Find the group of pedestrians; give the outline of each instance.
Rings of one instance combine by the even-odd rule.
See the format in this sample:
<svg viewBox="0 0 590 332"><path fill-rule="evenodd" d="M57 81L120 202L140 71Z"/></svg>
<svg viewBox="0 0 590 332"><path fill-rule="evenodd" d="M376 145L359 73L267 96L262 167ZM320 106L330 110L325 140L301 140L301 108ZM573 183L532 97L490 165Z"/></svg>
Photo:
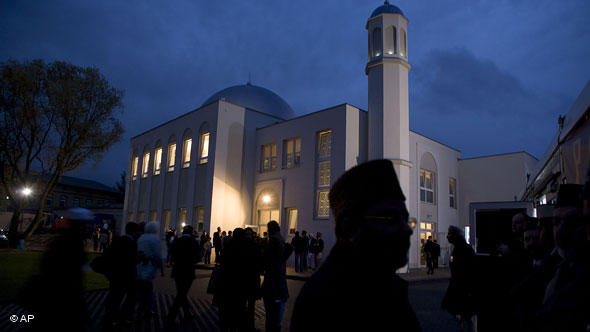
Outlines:
<svg viewBox="0 0 590 332"><path fill-rule="evenodd" d="M294 231L294 236L291 241L295 255L295 272L305 272L309 270L316 270L321 263L322 255L324 248L324 242L322 238L322 234L318 232L315 237L311 234L308 235L304 229L300 235L298 231Z"/></svg>
<svg viewBox="0 0 590 332"><path fill-rule="evenodd" d="M461 230L451 225L448 231L448 240L453 246L450 263L451 277L447 292L443 301L443 307L458 318L465 331L471 331L476 323L478 331L587 331L590 327L590 287L587 282L590 278L590 182L586 186L566 184L560 186L552 218L534 218L520 212L512 218L512 231L509 237L498 243L497 250L489 255L475 255L474 251L465 241Z"/></svg>

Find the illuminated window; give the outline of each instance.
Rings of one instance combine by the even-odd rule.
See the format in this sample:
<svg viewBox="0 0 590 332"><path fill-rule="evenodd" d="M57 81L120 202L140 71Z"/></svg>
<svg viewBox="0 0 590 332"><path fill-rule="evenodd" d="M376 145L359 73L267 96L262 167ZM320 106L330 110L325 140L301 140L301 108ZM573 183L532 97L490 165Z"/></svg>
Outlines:
<svg viewBox="0 0 590 332"><path fill-rule="evenodd" d="M272 144L267 144L262 146L262 152L261 150L262 157L261 170L262 172L266 171L270 171L276 169L276 161L277 157L276 144L274 143L270 143Z"/></svg>
<svg viewBox="0 0 590 332"><path fill-rule="evenodd" d="M317 207L318 205L317 213L318 217L329 217L329 190L319 190L317 195L318 199L316 200L318 200Z"/></svg>
<svg viewBox="0 0 590 332"><path fill-rule="evenodd" d="M210 134L211 133L207 132L200 135L200 151L199 156L200 154L199 164L203 164L208 162L209 142Z"/></svg>
<svg viewBox="0 0 590 332"><path fill-rule="evenodd" d="M155 150L154 163L154 175L159 175L161 171L162 150L162 148L158 148Z"/></svg>
<svg viewBox="0 0 590 332"><path fill-rule="evenodd" d="M143 157L142 168L142 178L146 178L148 175L149 169L149 165L150 153L148 152L146 153L145 153Z"/></svg>
<svg viewBox="0 0 590 332"><path fill-rule="evenodd" d="M175 164L176 148L176 144L174 143L172 143L168 145L168 152L167 157L168 161L167 163L169 172L174 171Z"/></svg>
<svg viewBox="0 0 590 332"><path fill-rule="evenodd" d="M133 158L132 171L132 179L135 180L137 179L138 167L138 158L137 156Z"/></svg>
<svg viewBox="0 0 590 332"><path fill-rule="evenodd" d="M373 40L373 59L382 55L382 38L381 29L376 27L373 31L372 42Z"/></svg>
<svg viewBox="0 0 590 332"><path fill-rule="evenodd" d="M191 152L192 144L192 139L190 138L186 139L185 139L183 143L183 168L189 167L190 165Z"/></svg>
<svg viewBox="0 0 590 332"><path fill-rule="evenodd" d="M457 208L456 195L456 180L453 178L449 178L449 204L451 208Z"/></svg>
<svg viewBox="0 0 590 332"><path fill-rule="evenodd" d="M195 207L195 223L197 226L197 230L198 232L202 232L204 229L204 209L202 206L199 206Z"/></svg>
<svg viewBox="0 0 590 332"><path fill-rule="evenodd" d="M181 226L182 227L186 226L186 219L187 213L186 208L179 208L178 211L178 221Z"/></svg>
<svg viewBox="0 0 590 332"><path fill-rule="evenodd" d="M148 221L156 221L157 219L157 210L153 210L151 211L150 212L150 220Z"/></svg>
<svg viewBox="0 0 590 332"><path fill-rule="evenodd" d="M133 212L129 212L127 218L127 219L129 222L133 222L134 220L134 216Z"/></svg>
<svg viewBox="0 0 590 332"><path fill-rule="evenodd" d="M428 203L434 203L434 173L424 170L420 170L420 201Z"/></svg>
<svg viewBox="0 0 590 332"><path fill-rule="evenodd" d="M171 225L170 224L171 216L171 212L168 208L167 210L164 210L163 216L165 228L164 227L165 231L168 231L170 229Z"/></svg>
<svg viewBox="0 0 590 332"><path fill-rule="evenodd" d="M331 172L330 168L331 164L329 160L325 161L323 161L319 163L318 168L318 187L329 187L330 185L330 178Z"/></svg>
<svg viewBox="0 0 590 332"><path fill-rule="evenodd" d="M289 168L298 167L300 163L301 149L301 138L292 138L294 139L283 140L283 168Z"/></svg>
<svg viewBox="0 0 590 332"><path fill-rule="evenodd" d="M297 230L297 226L298 212L297 208L287 208L286 215L287 215L288 227L288 234L289 236L293 236Z"/></svg>
<svg viewBox="0 0 590 332"><path fill-rule="evenodd" d="M319 159L328 158L331 156L331 130L325 130L327 131L320 132L318 136L318 149Z"/></svg>
<svg viewBox="0 0 590 332"><path fill-rule="evenodd" d="M144 219L145 215L144 211L140 211L139 213L137 222L142 223L140 222L144 222Z"/></svg>

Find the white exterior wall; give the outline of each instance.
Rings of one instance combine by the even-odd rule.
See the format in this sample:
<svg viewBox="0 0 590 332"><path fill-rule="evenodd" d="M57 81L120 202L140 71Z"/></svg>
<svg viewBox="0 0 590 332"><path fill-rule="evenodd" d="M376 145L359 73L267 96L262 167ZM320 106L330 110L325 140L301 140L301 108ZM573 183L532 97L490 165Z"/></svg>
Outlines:
<svg viewBox="0 0 590 332"><path fill-rule="evenodd" d="M419 266L420 258L420 222L429 222L436 223L437 227L435 237L441 246L441 263L448 264L448 243L446 237L448 225L458 225L458 209L449 207L448 181L450 176L458 180L458 160L460 156L460 152L414 132L410 132L410 156L413 166L410 172L410 197L406 199L410 216L416 218L417 224L413 231L410 253L410 267L414 268ZM425 153L430 153L434 158L436 164L435 185L435 204L420 202L419 173L421 166L421 159Z"/></svg>
<svg viewBox="0 0 590 332"><path fill-rule="evenodd" d="M513 201L520 198L526 187L527 183L527 173L531 174L538 160L524 152L514 153L459 160L459 180L458 178L460 216L459 223L460 227L469 226L469 204L473 202L490 202Z"/></svg>
<svg viewBox="0 0 590 332"><path fill-rule="evenodd" d="M321 232L326 246L325 253L329 252L335 242L334 225L333 217L325 218L319 218L315 216L316 165L317 134L322 131L330 129L332 133L331 166L331 184L347 169L366 159L366 124L366 113L350 105L345 104L263 128L258 130L257 151L258 156L257 160L256 185L255 194L252 201L252 224L257 224L256 205L257 195L265 189L272 188L279 197L280 225L284 235L286 235L287 222L285 208L296 207L298 211L298 230L305 230L309 233ZM283 168L282 162L283 148L283 140L296 137L301 137L301 159L299 167L291 168ZM277 143L277 169L272 171L260 172L261 145L270 143Z"/></svg>

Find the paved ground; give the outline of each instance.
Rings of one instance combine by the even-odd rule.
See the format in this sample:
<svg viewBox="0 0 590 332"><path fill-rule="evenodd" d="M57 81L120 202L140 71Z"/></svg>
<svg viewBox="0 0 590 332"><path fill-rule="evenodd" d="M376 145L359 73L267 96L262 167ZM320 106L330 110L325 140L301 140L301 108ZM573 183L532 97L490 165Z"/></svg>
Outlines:
<svg viewBox="0 0 590 332"><path fill-rule="evenodd" d="M415 270L402 276L410 281L409 292L410 301L421 323L423 332L434 331L438 332L453 331L458 331L458 326L451 316L440 309L440 303L448 283L448 270L437 271L436 276L427 276L424 270ZM218 317L216 308L211 305L212 296L205 293L211 271L206 270L197 270L197 278L193 284L190 293L192 310L196 317L189 321L178 320L176 330L181 331L218 331ZM155 317L146 319L138 319L135 324L121 327L120 331L163 331L162 321L166 315L175 295L174 283L170 277L157 277L155 281L155 288L157 292L157 313ZM6 303L0 306L0 331L17 331L22 328L26 327L26 323L11 323L8 316L28 314L15 304ZM291 277L288 282L289 291L291 295L287 304L284 318L283 331L288 331L288 323L291 317L292 308L296 297L304 283L301 279L305 278L308 274L296 274L292 271L288 271ZM95 329L103 314L104 302L106 296L106 290L89 292L85 295ZM262 301L258 301L256 311L256 326L264 332L264 310ZM170 275L168 270L166 275Z"/></svg>

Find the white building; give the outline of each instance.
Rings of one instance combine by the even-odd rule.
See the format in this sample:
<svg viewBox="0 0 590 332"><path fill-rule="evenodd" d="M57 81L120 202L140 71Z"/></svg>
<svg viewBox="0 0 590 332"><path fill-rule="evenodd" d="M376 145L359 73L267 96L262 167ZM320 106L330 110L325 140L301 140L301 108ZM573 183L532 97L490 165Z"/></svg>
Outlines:
<svg viewBox="0 0 590 332"><path fill-rule="evenodd" d="M511 200L524 190L528 173L537 160L523 152L465 160L461 160L459 151L409 130L408 53L407 20L400 9L387 2L373 12L366 25L369 41L368 62L364 71L368 77L368 111L344 104L297 117L285 101L269 90L249 84L227 88L210 97L197 109L132 138L129 159L128 179L124 213L129 221L161 220L162 229L190 224L200 230L214 231L218 227L227 230L248 225L263 233L268 220L278 220L285 236L295 229L322 233L328 249L335 243L334 220L329 208L328 195L331 184L346 170L366 160L385 158L393 161L404 192L414 231L410 256L410 267L425 265L420 256L420 241L432 235L446 248L446 231L449 225L468 226L468 203L482 199Z"/></svg>

